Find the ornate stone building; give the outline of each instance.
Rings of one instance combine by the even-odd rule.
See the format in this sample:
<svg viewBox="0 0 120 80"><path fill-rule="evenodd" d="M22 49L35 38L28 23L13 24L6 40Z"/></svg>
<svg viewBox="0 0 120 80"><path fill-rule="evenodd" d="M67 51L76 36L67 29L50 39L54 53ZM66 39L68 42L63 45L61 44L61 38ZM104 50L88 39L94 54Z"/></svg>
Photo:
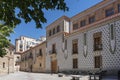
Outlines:
<svg viewBox="0 0 120 80"><path fill-rule="evenodd" d="M45 67L46 53L46 41L43 42L35 46L30 48L30 49L26 51L21 54L21 60L20 67L21 65L20 69L21 71L36 72L45 72L45 69L46 65Z"/></svg>
<svg viewBox="0 0 120 80"><path fill-rule="evenodd" d="M120 0L103 0L103 1L84 11L70 18L63 16L58 19L51 24L47 26L46 31L46 42L44 42L22 53L21 71L22 70L26 71L41 72L52 72L76 70L87 71L91 71L106 70L108 74L117 74L118 70L120 70ZM42 61L41 56L37 57L37 54L41 53L42 51L43 53L43 59ZM41 70L40 67L44 67ZM42 50L39 48L40 46Z"/></svg>
<svg viewBox="0 0 120 80"><path fill-rule="evenodd" d="M69 19L68 17L66 20L65 16L62 17L57 20L51 24L46 28L47 40L47 47L46 66L46 71L49 72L65 71L70 70L82 70L86 71L95 70L107 70L108 73L117 73L117 72L120 68L120 22L120 1L118 0L105 0L88 9L76 15ZM65 27L68 30L66 31L65 32ZM67 24L65 23L66 21L67 23ZM60 25L60 29L59 27Z"/></svg>

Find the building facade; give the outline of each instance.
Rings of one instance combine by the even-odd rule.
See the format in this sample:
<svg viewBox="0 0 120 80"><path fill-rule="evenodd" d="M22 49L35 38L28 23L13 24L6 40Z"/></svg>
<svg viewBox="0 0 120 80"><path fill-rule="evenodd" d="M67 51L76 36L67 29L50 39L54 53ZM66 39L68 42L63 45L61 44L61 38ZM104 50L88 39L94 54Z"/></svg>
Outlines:
<svg viewBox="0 0 120 80"><path fill-rule="evenodd" d="M7 74L15 72L14 71L14 56L15 48L11 43L10 46L7 50L6 48L7 53L4 57L0 57L0 74Z"/></svg>
<svg viewBox="0 0 120 80"><path fill-rule="evenodd" d="M63 50L62 46L63 48L64 37L68 32L69 34L69 28L70 22L69 24L70 19L68 17L64 16L60 18L48 26L46 29L47 38L45 39L47 39L46 43L47 41L46 45L47 43L47 48L46 63L46 71L49 72L58 72L60 67L62 66L60 65L63 65L62 59L63 61L63 54L64 56L63 51Z"/></svg>
<svg viewBox="0 0 120 80"><path fill-rule="evenodd" d="M15 72L19 72L20 68L21 56L20 54L22 53L19 53L15 52L14 55L14 70Z"/></svg>
<svg viewBox="0 0 120 80"><path fill-rule="evenodd" d="M21 65L20 69L21 71L34 72L45 72L45 64L46 56L45 58L46 54L46 41L43 42L33 47L26 51L21 54L21 60L20 67Z"/></svg>
<svg viewBox="0 0 120 80"><path fill-rule="evenodd" d="M22 53L30 49L30 48L35 46L45 41L46 39L46 37L41 37L40 39L36 39L24 36L20 36L20 37L18 40L17 38L15 42L16 48L16 50L14 56L15 61L14 59L15 63L15 71L19 71L20 69L21 53Z"/></svg>
<svg viewBox="0 0 120 80"><path fill-rule="evenodd" d="M29 49L21 54L21 67L20 69L24 71L37 72L51 72L55 73L63 71L77 70L86 71L96 71L103 70L107 71L108 74L117 74L118 70L120 70L120 19L120 1L118 0L103 0L103 1L88 9L70 18L63 16L58 19L46 27L46 41L39 44Z"/></svg>
<svg viewBox="0 0 120 80"><path fill-rule="evenodd" d="M46 72L54 72L70 70L82 70L86 71L95 70L107 70L108 73L117 73L117 72L120 68L120 43L120 1L118 0L105 0L88 9L76 15L69 19L69 18L66 19L62 17L57 20L51 24L46 28L47 40L47 47L46 66ZM68 30L66 31L65 32L65 27ZM66 22L68 23L66 25L65 21ZM59 29L58 27L59 25L60 27ZM60 29L60 32L58 32L59 30ZM61 27L60 25L61 23Z"/></svg>
<svg viewBox="0 0 120 80"><path fill-rule="evenodd" d="M16 52L20 52L18 53L22 52L21 53L29 49L31 48L29 47L33 47L42 42L46 40L46 37L41 37L40 39L36 39L24 36L20 36L20 38L18 40L17 38L15 42L16 48Z"/></svg>

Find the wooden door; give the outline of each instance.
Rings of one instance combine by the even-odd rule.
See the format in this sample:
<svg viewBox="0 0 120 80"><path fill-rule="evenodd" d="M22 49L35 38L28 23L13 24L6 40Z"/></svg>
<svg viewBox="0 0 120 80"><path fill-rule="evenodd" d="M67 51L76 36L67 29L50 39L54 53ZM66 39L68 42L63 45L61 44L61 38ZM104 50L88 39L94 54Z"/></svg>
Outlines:
<svg viewBox="0 0 120 80"><path fill-rule="evenodd" d="M56 73L57 71L57 60L53 60L52 62L51 60L51 71L52 73Z"/></svg>

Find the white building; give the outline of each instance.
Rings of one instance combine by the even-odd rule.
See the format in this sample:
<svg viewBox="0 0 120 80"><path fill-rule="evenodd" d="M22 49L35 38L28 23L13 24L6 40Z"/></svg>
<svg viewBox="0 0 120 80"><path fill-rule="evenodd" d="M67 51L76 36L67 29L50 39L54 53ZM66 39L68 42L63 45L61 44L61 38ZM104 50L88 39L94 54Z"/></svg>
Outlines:
<svg viewBox="0 0 120 80"><path fill-rule="evenodd" d="M16 48L16 52L23 52L27 50L31 47L33 47L38 44L46 40L46 37L41 37L40 39L36 39L24 36L20 36L20 38L18 40L17 38L15 42Z"/></svg>

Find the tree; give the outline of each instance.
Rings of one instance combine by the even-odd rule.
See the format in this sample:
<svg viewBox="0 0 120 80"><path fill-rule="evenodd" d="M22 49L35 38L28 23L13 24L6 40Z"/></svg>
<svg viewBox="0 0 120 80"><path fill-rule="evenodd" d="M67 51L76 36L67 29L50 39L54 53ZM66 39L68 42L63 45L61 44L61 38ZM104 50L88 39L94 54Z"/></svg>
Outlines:
<svg viewBox="0 0 120 80"><path fill-rule="evenodd" d="M31 22L33 20L36 24L36 28L42 28L41 23L43 23L47 22L47 20L44 16L44 11L42 10L57 10L68 11L68 6L67 8L66 4L64 0L0 0L0 21L3 21L4 23L0 25L0 56L4 56L6 53L5 48L7 48L8 47L10 42L7 38L13 30L14 29L16 25L20 24L22 19L23 19L25 23Z"/></svg>
<svg viewBox="0 0 120 80"><path fill-rule="evenodd" d="M6 48L8 48L10 43L10 42L7 37L8 36L10 36L10 33L13 32L13 28L10 27L10 28L6 26L2 26L1 28L0 26L0 57L4 57L2 56L6 55Z"/></svg>
<svg viewBox="0 0 120 80"><path fill-rule="evenodd" d="M5 22L4 25L12 26L14 22L14 25L20 24L21 23L21 19L22 19L26 22L25 23L31 22L32 19L36 24L37 29L38 28L42 28L41 23L45 23L47 21L45 17L44 18L44 13L43 11L44 9L49 10L49 9L54 10L56 9L59 10L67 11L68 9L64 0L20 0L22 1L18 0L0 0L0 20L1 20ZM16 10L17 8L18 12L16 12Z"/></svg>

